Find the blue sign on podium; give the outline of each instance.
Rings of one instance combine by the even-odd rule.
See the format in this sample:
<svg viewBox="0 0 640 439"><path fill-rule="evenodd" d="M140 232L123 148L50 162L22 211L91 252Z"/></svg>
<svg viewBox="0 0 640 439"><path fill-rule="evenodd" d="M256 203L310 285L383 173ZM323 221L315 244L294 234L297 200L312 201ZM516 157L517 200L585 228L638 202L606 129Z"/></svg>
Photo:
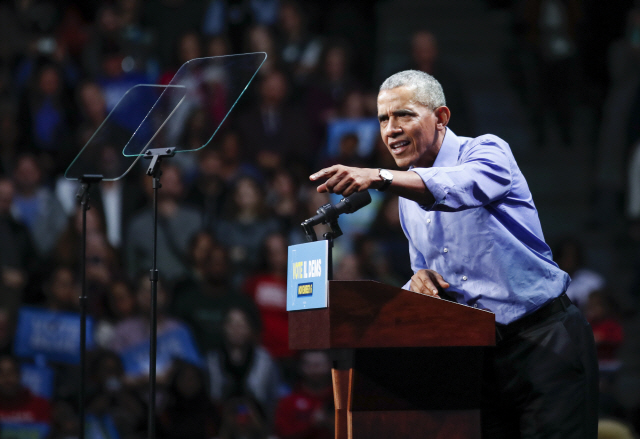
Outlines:
<svg viewBox="0 0 640 439"><path fill-rule="evenodd" d="M288 253L287 298L287 311L321 308L326 308L328 304L327 288L328 274L328 240L319 241L289 246Z"/></svg>

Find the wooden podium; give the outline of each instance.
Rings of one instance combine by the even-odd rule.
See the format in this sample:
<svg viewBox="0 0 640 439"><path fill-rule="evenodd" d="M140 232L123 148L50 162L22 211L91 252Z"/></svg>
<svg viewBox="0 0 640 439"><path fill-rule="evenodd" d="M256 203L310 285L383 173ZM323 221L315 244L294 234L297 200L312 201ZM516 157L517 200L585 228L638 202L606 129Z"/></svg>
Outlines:
<svg viewBox="0 0 640 439"><path fill-rule="evenodd" d="M332 349L338 361L332 372L336 415L336 439L428 438L433 439L480 439L480 398L484 348L495 345L495 319L492 313L371 281L328 281L328 308L289 312L289 339L291 349Z"/></svg>

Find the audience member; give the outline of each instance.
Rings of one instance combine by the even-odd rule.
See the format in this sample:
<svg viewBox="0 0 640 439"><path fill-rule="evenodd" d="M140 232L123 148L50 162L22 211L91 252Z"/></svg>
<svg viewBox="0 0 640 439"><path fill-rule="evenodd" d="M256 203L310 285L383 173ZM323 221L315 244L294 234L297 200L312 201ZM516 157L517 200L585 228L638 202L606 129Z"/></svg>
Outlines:
<svg viewBox="0 0 640 439"><path fill-rule="evenodd" d="M158 270L165 281L171 284L188 273L185 255L188 245L193 236L201 229L202 222L200 213L195 209L185 205L182 201L184 190L180 172L176 166L163 165L162 188L158 190L158 223L157 254L164 255L158 261ZM124 248L125 263L128 276L132 278L142 271L146 271L152 267L153 247L153 209L146 209L133 216L128 224ZM151 178L147 178L145 189L151 190Z"/></svg>
<svg viewBox="0 0 640 439"><path fill-rule="evenodd" d="M577 40L578 28L581 12L579 2L572 0L527 0L521 2L519 15L515 17L521 34L522 50L528 50L534 62L524 68L533 68L533 75L527 75L530 79L527 106L531 108L533 125L537 127L538 143L540 147L553 141L546 135L548 131L552 130L560 135L560 142L566 147L571 146L571 118L577 102L579 86L581 80L578 62Z"/></svg>
<svg viewBox="0 0 640 439"><path fill-rule="evenodd" d="M617 369L619 366L619 359L617 352L623 341L624 335L623 327L617 319L614 310L614 306L610 295L604 290L596 290L589 295L585 310L585 316L589 322L592 328L596 345L598 361L601 369L611 370L611 368Z"/></svg>
<svg viewBox="0 0 640 439"><path fill-rule="evenodd" d="M306 21L306 17L300 4L294 1L287 0L282 2L280 7L278 27L280 34L281 58L293 74L294 80L297 84L304 85L309 76L315 69L320 59L322 48L322 43L319 38L313 35L308 31L309 27Z"/></svg>
<svg viewBox="0 0 640 439"><path fill-rule="evenodd" d="M220 348L223 343L223 319L229 309L236 307L242 308L256 320L254 308L255 306L246 296L236 293L231 285L231 267L226 249L218 243L212 241L209 249L202 249L202 239L194 241L191 251L191 258L194 262L192 275L185 278L177 284L174 290L174 302L171 308L173 314L190 325L200 349L204 352ZM198 235L206 240L212 238L206 232Z"/></svg>
<svg viewBox="0 0 640 439"><path fill-rule="evenodd" d="M12 210L18 220L25 224L28 229L38 256L42 259L46 258L53 249L67 222L67 218L62 207L51 190L42 183L43 177L41 169L35 157L31 155L23 155L18 158L13 174L13 179L15 186L15 191Z"/></svg>
<svg viewBox="0 0 640 439"><path fill-rule="evenodd" d="M52 258L56 263L72 267L76 272L79 271L81 253L77 250L81 247L82 231L82 207L76 206L71 217L67 220L67 224L60 236L53 251ZM86 213L86 222L85 224L87 236L96 235L104 235L105 230L100 211L96 207L89 209Z"/></svg>
<svg viewBox="0 0 640 439"><path fill-rule="evenodd" d="M65 439L78 437L80 424L79 418L78 414L70 402L63 400L57 400L52 403L52 409L51 430L48 439Z"/></svg>
<svg viewBox="0 0 640 439"><path fill-rule="evenodd" d="M108 431L108 426L113 425L120 437L127 437L146 432L146 410L145 403L126 385L122 362L117 354L107 351L100 351L95 353L90 365L92 376L86 399L86 407L88 415L88 427Z"/></svg>
<svg viewBox="0 0 640 439"><path fill-rule="evenodd" d="M15 220L11 214L14 192L14 186L11 180L4 178L0 178L0 240L3 244L0 248L0 307L15 311L21 303L23 290L27 283L29 275L35 271L37 262L34 257L34 250L28 230L23 224Z"/></svg>
<svg viewBox="0 0 640 439"><path fill-rule="evenodd" d="M239 308L231 308L227 313L224 319L223 334L223 344L221 349L209 352L207 362L211 383L211 397L215 403L222 403L233 398L247 398L256 402L258 412L265 415L266 419L272 420L280 383L279 372L276 364L266 350L257 343L258 331L245 311Z"/></svg>
<svg viewBox="0 0 640 439"><path fill-rule="evenodd" d="M54 311L58 311L79 312L79 307L78 297L80 296L80 286L77 281L74 271L70 268L65 266L57 266L53 271L44 285L44 291L46 299L45 305L47 309Z"/></svg>
<svg viewBox="0 0 640 439"><path fill-rule="evenodd" d="M293 159L303 162L308 162L316 145L310 145L306 121L300 112L287 101L288 93L288 80L283 72L275 70L263 77L257 85L259 89L259 102L248 109L237 117L237 130L241 137L243 156L251 158L262 169L271 171Z"/></svg>
<svg viewBox="0 0 640 439"><path fill-rule="evenodd" d="M15 310L12 314L6 307L0 307L0 356L8 355L12 352L14 331L15 326L14 322L15 318Z"/></svg>
<svg viewBox="0 0 640 439"><path fill-rule="evenodd" d="M171 81L178 70L182 65L191 60L202 57L202 47L199 35L193 31L189 31L181 36L178 42L175 59L169 69L164 71L158 79L158 83L162 85L168 85Z"/></svg>
<svg viewBox="0 0 640 439"><path fill-rule="evenodd" d="M40 397L34 395L25 387L20 383L20 370L18 361L13 356L5 356L0 357L0 423L49 423L51 419L51 407L48 401Z"/></svg>
<svg viewBox="0 0 640 439"><path fill-rule="evenodd" d="M441 84L446 96L447 105L454 115L449 125L455 132L465 136L472 136L475 132L471 118L467 94L464 86L457 73L440 56L437 39L434 34L426 30L419 30L412 35L411 42L411 68L425 72L435 77Z"/></svg>
<svg viewBox="0 0 640 439"><path fill-rule="evenodd" d="M301 212L302 206L299 197L299 187L298 180L291 170L284 168L279 168L273 175L268 186L269 190L266 197L266 202L277 219L280 224L280 230L288 234L293 229L298 228L301 222L307 218L302 218Z"/></svg>
<svg viewBox="0 0 640 439"><path fill-rule="evenodd" d="M252 53L257 52L263 52L267 54L267 58L258 73L260 77L266 76L276 70L282 68L282 62L280 58L280 54L277 47L273 33L269 27L262 25L256 25L248 29L246 41L246 52Z"/></svg>
<svg viewBox="0 0 640 439"><path fill-rule="evenodd" d="M84 48L82 58L83 70L93 78L97 78L101 73L101 63L106 52L122 45L121 37L122 35L122 21L118 14L117 7L112 4L104 4L97 12L96 20L90 32L90 35Z"/></svg>
<svg viewBox="0 0 640 439"><path fill-rule="evenodd" d="M24 145L29 145L31 150L42 157L46 170L52 173L62 172L71 158L65 149L69 144L71 139L70 135L72 109L70 107L71 100L66 95L60 71L56 65L48 63L41 66L35 74L36 85L26 93L21 103L19 121L22 125L22 136Z"/></svg>
<svg viewBox="0 0 640 439"><path fill-rule="evenodd" d="M311 122L311 126L317 136L322 136L328 122L337 115L338 108L346 98L348 93L353 90L359 88L350 71L350 63L351 57L347 45L340 43L334 43L325 48L318 71L308 89L306 97L307 116Z"/></svg>
<svg viewBox="0 0 640 439"><path fill-rule="evenodd" d="M147 274L141 274L137 279L135 295L137 312L129 317L124 319L115 325L113 337L107 347L117 353L121 353L128 348L136 345L150 338L151 291L149 278ZM158 283L157 294L157 332L159 335L165 332L179 327L181 323L175 319L167 315L166 311L168 306L169 299L166 291L162 283Z"/></svg>
<svg viewBox="0 0 640 439"><path fill-rule="evenodd" d="M204 439L215 437L220 424L218 409L212 404L207 391L207 379L205 371L194 365L185 362L177 361L173 368L166 393L167 402L164 408L158 415L158 438L165 439L181 439L185 438Z"/></svg>
<svg viewBox="0 0 640 439"><path fill-rule="evenodd" d="M371 235L376 237L376 241L381 245L384 254L390 264L391 271L403 279L409 279L413 274L407 250L407 241L400 221L398 209L398 197L394 195L387 195L384 200L376 218L371 227Z"/></svg>
<svg viewBox="0 0 640 439"><path fill-rule="evenodd" d="M137 310L137 303L131 287L129 283L123 280L115 280L110 284L105 303L105 312L97 322L94 336L98 346L106 348L111 345L117 325L124 320L134 316Z"/></svg>
<svg viewBox="0 0 640 439"><path fill-rule="evenodd" d="M305 351L300 354L299 366L300 370L300 379L292 393L281 399L277 406L275 422L275 432L282 439L328 439L334 437L333 395L331 373L331 362L326 352L322 351Z"/></svg>
<svg viewBox="0 0 640 439"><path fill-rule="evenodd" d="M288 315L286 310L287 292L287 260L288 256L287 241L284 235L279 233L270 235L265 239L263 247L260 253L263 257L262 270L257 274L249 278L244 285L244 290L256 305L260 314L262 324L261 345L276 359L281 359L289 357L294 353L288 347L289 334L288 327Z"/></svg>
<svg viewBox="0 0 640 439"><path fill-rule="evenodd" d="M263 189L256 180L247 176L239 179L232 190L230 204L225 218L219 222L216 232L217 240L228 248L233 271L235 275L233 281L235 286L240 286L247 275L258 267L259 259L259 251L267 235L278 230L277 220L269 216L264 201Z"/></svg>
<svg viewBox="0 0 640 439"><path fill-rule="evenodd" d="M201 0L162 0L150 2L144 2L141 19L141 24L153 31L154 39L154 57L158 60L161 69L166 69L171 65L176 43L182 34L195 29L200 29L204 15L205 2Z"/></svg>
<svg viewBox="0 0 640 439"><path fill-rule="evenodd" d="M591 293L604 287L605 285L605 280L603 276L592 270L585 267L586 263L582 244L576 238L566 238L559 242L553 252L555 261L561 269L570 275L572 280L566 292L572 302L584 311L588 298Z"/></svg>
<svg viewBox="0 0 640 439"><path fill-rule="evenodd" d="M219 439L235 439L239 438L248 439L268 439L270 428L263 412L253 398L246 397L234 397L229 399L222 404L222 422L219 435Z"/></svg>
<svg viewBox="0 0 640 439"><path fill-rule="evenodd" d="M202 223L204 229L214 229L219 220L228 195L228 186L224 176L226 172L223 158L220 150L213 148L206 148L197 152L198 156L198 168L197 175L187 196L186 201L198 207L202 213Z"/></svg>

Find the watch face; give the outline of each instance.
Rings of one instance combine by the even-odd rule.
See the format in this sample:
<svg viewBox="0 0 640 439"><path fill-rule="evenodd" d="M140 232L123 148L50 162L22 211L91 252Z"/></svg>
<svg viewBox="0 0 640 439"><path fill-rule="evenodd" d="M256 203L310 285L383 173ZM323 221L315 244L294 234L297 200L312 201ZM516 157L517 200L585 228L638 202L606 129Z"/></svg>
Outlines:
<svg viewBox="0 0 640 439"><path fill-rule="evenodd" d="M383 179L387 180L391 180L393 179L393 175L390 171L386 170L382 170L380 171L380 175Z"/></svg>

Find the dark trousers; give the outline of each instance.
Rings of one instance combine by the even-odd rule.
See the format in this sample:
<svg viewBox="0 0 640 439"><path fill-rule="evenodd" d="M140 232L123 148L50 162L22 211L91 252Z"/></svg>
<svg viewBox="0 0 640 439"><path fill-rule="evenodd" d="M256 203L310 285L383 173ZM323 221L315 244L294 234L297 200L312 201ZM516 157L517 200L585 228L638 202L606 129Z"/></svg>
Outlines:
<svg viewBox="0 0 640 439"><path fill-rule="evenodd" d="M485 361L485 374L483 386L482 439L597 439L598 369L592 330L580 311L573 305L569 305L565 311L561 311L497 343L496 347L490 349Z"/></svg>

